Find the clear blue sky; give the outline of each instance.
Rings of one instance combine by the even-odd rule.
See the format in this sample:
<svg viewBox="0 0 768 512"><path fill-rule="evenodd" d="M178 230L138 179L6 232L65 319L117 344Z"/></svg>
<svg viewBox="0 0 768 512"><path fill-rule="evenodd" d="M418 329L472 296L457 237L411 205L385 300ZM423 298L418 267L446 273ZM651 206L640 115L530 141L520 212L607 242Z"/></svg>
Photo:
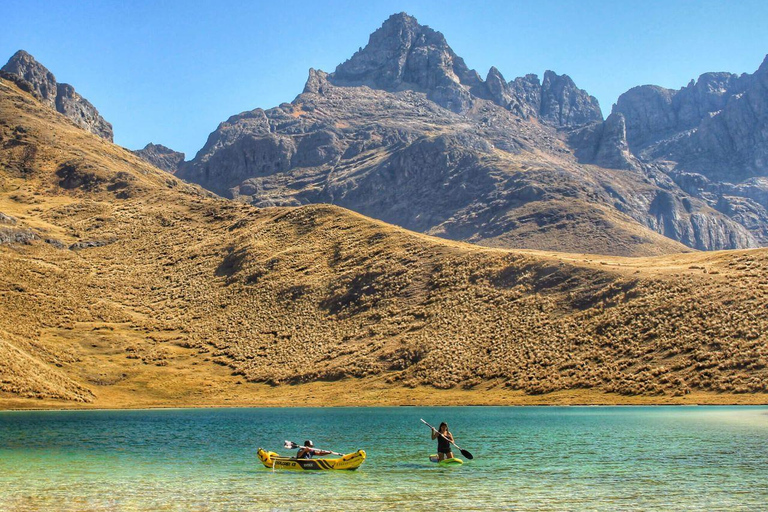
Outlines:
<svg viewBox="0 0 768 512"><path fill-rule="evenodd" d="M116 143L134 149L153 141L187 153L188 160L201 148L210 132L228 116L258 107L268 108L293 100L302 89L310 67L331 71L367 42L369 35L392 13L404 11L444 34L455 52L484 77L493 64L509 79L529 73L542 74L547 69L570 75L579 86L598 98L606 116L619 95L632 86L651 83L678 89L705 71L754 72L768 52L768 1L554 1L550 0L498 1L407 0L399 1L190 1L73 1L1 0L0 60L4 61L19 49L26 49L53 72L59 81L71 83L114 125Z"/></svg>

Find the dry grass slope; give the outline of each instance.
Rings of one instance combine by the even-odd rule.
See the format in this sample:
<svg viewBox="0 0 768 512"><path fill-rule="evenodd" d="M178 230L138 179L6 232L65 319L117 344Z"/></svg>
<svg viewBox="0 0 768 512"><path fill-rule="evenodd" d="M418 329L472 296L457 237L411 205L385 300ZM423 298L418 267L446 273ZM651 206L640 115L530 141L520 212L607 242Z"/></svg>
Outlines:
<svg viewBox="0 0 768 512"><path fill-rule="evenodd" d="M4 81L0 83L0 306L0 407L80 402L101 406L262 403L273 395L295 396L297 388L333 403L356 403L355 396L374 386L401 404L411 394L427 402L444 389L463 397L484 396L483 403L550 393L554 401L568 393L584 401L621 401L623 396L662 402L675 396L721 393L726 401L768 392L768 250L632 258L488 249L419 235L331 206L259 209L216 198L146 164L131 153L83 131ZM322 389L347 394L330 396Z"/></svg>

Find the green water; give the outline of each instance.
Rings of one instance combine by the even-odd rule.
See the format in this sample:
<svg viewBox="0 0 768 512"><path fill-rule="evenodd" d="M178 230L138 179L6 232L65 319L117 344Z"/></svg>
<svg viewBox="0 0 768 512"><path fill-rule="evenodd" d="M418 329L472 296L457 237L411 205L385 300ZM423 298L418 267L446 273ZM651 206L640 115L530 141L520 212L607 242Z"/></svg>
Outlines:
<svg viewBox="0 0 768 512"><path fill-rule="evenodd" d="M768 407L475 408L435 408L247 409L58 412L0 412L0 510L439 510L750 510L765 510L768 505ZM369 458L357 472L277 473L262 467L254 455L258 446L281 452L284 439L300 442L309 437L320 447L344 452L365 449ZM439 467L427 460L436 447L420 417L434 424L447 420L459 444L476 457L459 467Z"/></svg>

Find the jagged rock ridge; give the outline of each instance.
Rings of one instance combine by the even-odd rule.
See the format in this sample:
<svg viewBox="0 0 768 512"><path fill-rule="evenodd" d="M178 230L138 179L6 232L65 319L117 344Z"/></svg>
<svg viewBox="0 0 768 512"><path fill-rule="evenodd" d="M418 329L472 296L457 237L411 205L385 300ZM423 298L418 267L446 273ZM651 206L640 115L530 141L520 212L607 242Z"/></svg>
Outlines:
<svg viewBox="0 0 768 512"><path fill-rule="evenodd" d="M404 13L391 16L382 26L371 35L368 44L339 66L327 78L332 84L344 86L367 86L394 92L405 89L411 89L426 92L429 99L455 112L466 112L477 98L487 99L524 117L530 116L537 117L556 126L573 126L602 119L602 114L597 100L576 86L570 77L546 70L543 83L533 74L507 82L496 67L491 67L484 82L477 72L468 68L463 59L454 53L442 33L419 24L415 18Z"/></svg>
<svg viewBox="0 0 768 512"><path fill-rule="evenodd" d="M113 134L112 125L105 120L91 103L77 93L72 85L57 82L53 74L44 66L35 60L33 56L23 50L18 50L1 69L4 78L12 79L17 82L22 81L21 87L35 95L43 102L64 115L80 127L97 135L109 141L113 141Z"/></svg>
<svg viewBox="0 0 768 512"><path fill-rule="evenodd" d="M131 151L136 155L155 166L172 174L176 172L185 159L185 153L178 152L160 144L148 143L143 149Z"/></svg>

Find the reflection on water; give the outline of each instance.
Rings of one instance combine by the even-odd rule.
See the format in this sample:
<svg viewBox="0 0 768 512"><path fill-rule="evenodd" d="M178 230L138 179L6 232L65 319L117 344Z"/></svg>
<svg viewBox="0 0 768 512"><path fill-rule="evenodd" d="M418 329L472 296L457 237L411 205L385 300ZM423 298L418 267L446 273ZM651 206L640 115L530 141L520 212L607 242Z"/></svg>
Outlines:
<svg viewBox="0 0 768 512"><path fill-rule="evenodd" d="M761 510L768 500L768 407L698 407L406 408L276 409L225 409L136 411L0 412L0 510L432 510L436 508L455 510ZM357 472L277 473L261 467L255 454L259 446L281 453L284 439L300 442L311 437L317 447L346 452L365 448L369 458ZM438 467L427 460L436 447L420 417L434 424L447 420L460 445L476 457L459 467Z"/></svg>

